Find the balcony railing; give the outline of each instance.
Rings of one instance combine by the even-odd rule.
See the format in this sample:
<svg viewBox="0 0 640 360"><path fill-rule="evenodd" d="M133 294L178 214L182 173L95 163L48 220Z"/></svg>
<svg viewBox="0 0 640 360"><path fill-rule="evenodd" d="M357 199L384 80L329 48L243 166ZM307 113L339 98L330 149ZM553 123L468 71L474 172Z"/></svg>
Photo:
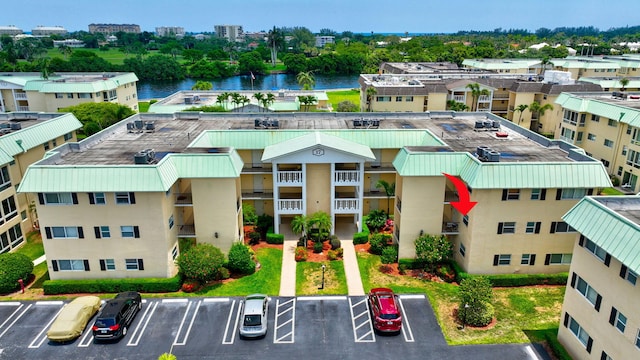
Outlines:
<svg viewBox="0 0 640 360"><path fill-rule="evenodd" d="M195 237L196 233L195 232L195 226L193 225L178 225L178 237Z"/></svg>
<svg viewBox="0 0 640 360"><path fill-rule="evenodd" d="M480 97L479 95L478 102L490 102L492 100L491 96L487 95L481 95Z"/></svg>
<svg viewBox="0 0 640 360"><path fill-rule="evenodd" d="M245 200L252 200L269 199L273 199L273 190L271 189L266 189L263 191L243 191L242 194L242 198Z"/></svg>
<svg viewBox="0 0 640 360"><path fill-rule="evenodd" d="M334 213L354 213L359 211L359 206L360 202L359 199L334 199Z"/></svg>
<svg viewBox="0 0 640 360"><path fill-rule="evenodd" d="M459 201L458 193L455 191L445 191L445 197L444 201L447 202Z"/></svg>
<svg viewBox="0 0 640 360"><path fill-rule="evenodd" d="M392 163L380 162L382 163L365 163L365 172L395 172L395 168L394 168Z"/></svg>
<svg viewBox="0 0 640 360"><path fill-rule="evenodd" d="M298 214L303 212L303 199L287 199L285 200L279 200L277 204L278 210L282 214Z"/></svg>
<svg viewBox="0 0 640 360"><path fill-rule="evenodd" d="M272 172L272 168L270 164L254 163L246 163L243 168L242 171L244 173L268 173Z"/></svg>
<svg viewBox="0 0 640 360"><path fill-rule="evenodd" d="M464 103L465 101L465 96L463 95L450 95L449 98L449 100L453 100L457 102Z"/></svg>
<svg viewBox="0 0 640 360"><path fill-rule="evenodd" d="M28 106L17 106L17 111L30 111Z"/></svg>
<svg viewBox="0 0 640 360"><path fill-rule="evenodd" d="M25 93L15 93L14 95L16 100L27 100L27 94Z"/></svg>
<svg viewBox="0 0 640 360"><path fill-rule="evenodd" d="M348 171L344 170L346 171L336 171L334 174L334 179L335 183L339 185L344 184L352 185L361 183L360 182L360 172L358 171Z"/></svg>
<svg viewBox="0 0 640 360"><path fill-rule="evenodd" d="M193 206L193 202L192 195L191 193L179 193L175 194L175 205L178 206Z"/></svg>
<svg viewBox="0 0 640 360"><path fill-rule="evenodd" d="M451 235L455 234L459 234L459 222L443 222L442 225L442 233Z"/></svg>
<svg viewBox="0 0 640 360"><path fill-rule="evenodd" d="M277 180L279 184L294 185L302 185L302 180L303 178L302 171L278 171L277 174Z"/></svg>

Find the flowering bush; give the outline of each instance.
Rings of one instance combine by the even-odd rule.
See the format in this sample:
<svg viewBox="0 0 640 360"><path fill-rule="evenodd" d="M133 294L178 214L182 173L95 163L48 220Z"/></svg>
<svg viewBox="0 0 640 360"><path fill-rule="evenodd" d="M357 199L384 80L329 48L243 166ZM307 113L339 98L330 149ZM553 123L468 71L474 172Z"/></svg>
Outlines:
<svg viewBox="0 0 640 360"><path fill-rule="evenodd" d="M181 288L183 292L190 293L198 290L200 286L199 282L196 280L191 279L187 280L183 283Z"/></svg>
<svg viewBox="0 0 640 360"><path fill-rule="evenodd" d="M342 247L335 249L336 255L337 257L342 258L343 256L344 249Z"/></svg>
<svg viewBox="0 0 640 360"><path fill-rule="evenodd" d="M337 254L335 250L328 250L327 254L327 258L332 261L337 259Z"/></svg>
<svg viewBox="0 0 640 360"><path fill-rule="evenodd" d="M228 270L223 267L225 262L225 257L220 249L210 244L202 243L194 246L179 256L176 261L182 275L188 279L193 279L197 280L201 283L205 283L212 280L219 280L224 278L224 269L228 275Z"/></svg>
<svg viewBox="0 0 640 360"><path fill-rule="evenodd" d="M297 262L306 261L307 259L307 251L305 247L296 247L295 252L295 261Z"/></svg>

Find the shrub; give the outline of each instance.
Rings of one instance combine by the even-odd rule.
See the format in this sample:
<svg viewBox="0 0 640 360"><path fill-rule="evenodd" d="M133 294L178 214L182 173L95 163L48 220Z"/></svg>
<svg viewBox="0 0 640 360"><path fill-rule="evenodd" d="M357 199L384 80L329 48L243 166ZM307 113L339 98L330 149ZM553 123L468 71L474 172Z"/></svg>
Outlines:
<svg viewBox="0 0 640 360"><path fill-rule="evenodd" d="M306 236L302 236L298 239L297 246L300 247L305 247L307 243L307 238Z"/></svg>
<svg viewBox="0 0 640 360"><path fill-rule="evenodd" d="M336 249L335 251L337 256L341 258L343 257L343 255L344 249L340 247L341 248Z"/></svg>
<svg viewBox="0 0 640 360"><path fill-rule="evenodd" d="M256 221L256 227L261 236L261 238L265 238L266 240L266 235L268 231L271 227L273 227L274 222L274 218L271 216L267 214L262 214L264 215L259 215Z"/></svg>
<svg viewBox="0 0 640 360"><path fill-rule="evenodd" d="M434 235L425 234L416 239L415 242L416 256L417 260L425 264L428 270L432 270L436 264L450 261L453 253L453 244L443 235L434 236Z"/></svg>
<svg viewBox="0 0 640 360"><path fill-rule="evenodd" d="M334 250L335 250L341 247L341 243L339 238L337 237L338 236L332 235L330 239L331 249Z"/></svg>
<svg viewBox="0 0 640 360"><path fill-rule="evenodd" d="M200 284L197 280L190 279L186 281L182 284L181 288L183 292L190 293L198 290L200 286Z"/></svg>
<svg viewBox="0 0 640 360"><path fill-rule="evenodd" d="M376 232L383 227L386 222L387 218L388 218L384 210L377 209L370 212L365 220L366 224L370 231Z"/></svg>
<svg viewBox="0 0 640 360"><path fill-rule="evenodd" d="M19 288L18 280L22 279L26 285L29 277L33 271L33 262L25 255L17 253L6 253L4 254L0 254L0 294L9 293L14 291Z"/></svg>
<svg viewBox="0 0 640 360"><path fill-rule="evenodd" d="M306 247L297 246L295 250L295 255L294 255L296 263L297 262L306 261L307 259L307 252Z"/></svg>
<svg viewBox="0 0 640 360"><path fill-rule="evenodd" d="M252 260L252 256L247 246L239 242L235 242L231 247L228 254L228 260L227 267L230 271L235 273L248 275L249 274L253 274L255 271L256 263Z"/></svg>
<svg viewBox="0 0 640 360"><path fill-rule="evenodd" d="M269 244L283 244L284 242L284 235L280 234L271 233L267 233L266 242Z"/></svg>
<svg viewBox="0 0 640 360"><path fill-rule="evenodd" d="M258 244L260 242L261 238L260 233L258 232L253 231L248 234L249 236L249 244L254 245Z"/></svg>
<svg viewBox="0 0 640 360"><path fill-rule="evenodd" d="M335 250L328 250L327 254L327 258L332 261L337 259L337 254Z"/></svg>
<svg viewBox="0 0 640 360"><path fill-rule="evenodd" d="M494 287L513 287L539 285L566 285L568 277L568 273L547 274L509 274L487 275L482 275L489 280ZM455 277L455 281L460 283L465 279L477 276L464 272L460 266L455 262L450 263L456 273Z"/></svg>
<svg viewBox="0 0 640 360"><path fill-rule="evenodd" d="M150 105L155 103L159 101L156 99L151 99L149 102Z"/></svg>
<svg viewBox="0 0 640 360"><path fill-rule="evenodd" d="M242 206L243 220L243 224L246 225L255 225L258 217L255 211L255 208L250 204L243 203Z"/></svg>
<svg viewBox="0 0 640 360"><path fill-rule="evenodd" d="M358 106L352 102L347 100L346 100L339 103L336 110L338 112L357 112L358 110Z"/></svg>
<svg viewBox="0 0 640 360"><path fill-rule="evenodd" d="M353 241L354 245L362 244L366 244L369 240L369 232L362 231L354 234Z"/></svg>
<svg viewBox="0 0 640 360"><path fill-rule="evenodd" d="M620 184L620 180L617 176L613 175L611 177L611 181L613 186L619 186Z"/></svg>
<svg viewBox="0 0 640 360"><path fill-rule="evenodd" d="M381 233L377 233L373 235L369 241L370 245L370 249L369 251L373 254L378 255L382 255L383 249L387 246L388 240L392 237L388 234Z"/></svg>
<svg viewBox="0 0 640 360"><path fill-rule="evenodd" d="M188 279L195 279L203 283L213 280L217 280L222 279L222 270L224 267L225 259L224 255L220 249L210 244L205 243L201 243L192 247L185 252L179 255L176 261L181 273Z"/></svg>
<svg viewBox="0 0 640 360"><path fill-rule="evenodd" d="M405 269L422 269L424 266L421 262L415 259L408 259L404 258L398 260L399 264L399 266L404 266Z"/></svg>
<svg viewBox="0 0 640 360"><path fill-rule="evenodd" d="M137 291L145 293L174 292L179 290L182 283L181 275L177 275L172 278L135 278L113 279L68 280L48 280L43 283L44 295L52 295L74 293L115 293L127 291Z"/></svg>
<svg viewBox="0 0 640 360"><path fill-rule="evenodd" d="M467 324L472 326L481 327L488 325L492 320L494 316L495 312L494 307L489 303L480 303L472 309L471 307L462 310L463 316L461 319Z"/></svg>
<svg viewBox="0 0 640 360"><path fill-rule="evenodd" d="M313 247L314 254L315 253L322 253L323 249L323 243L321 242L314 242Z"/></svg>
<svg viewBox="0 0 640 360"><path fill-rule="evenodd" d="M493 299L493 295L490 281L486 277L480 276L464 279L461 283L459 289L459 301L458 316L462 322L475 326L485 326L490 323L494 314L494 310L490 303Z"/></svg>
<svg viewBox="0 0 640 360"><path fill-rule="evenodd" d="M389 264L394 263L397 261L398 251L396 247L397 246L386 246L382 251L381 258L381 262L384 264Z"/></svg>
<svg viewBox="0 0 640 360"><path fill-rule="evenodd" d="M408 269L406 264L400 263L399 262L398 268L400 276L405 274L407 269Z"/></svg>
<svg viewBox="0 0 640 360"><path fill-rule="evenodd" d="M449 264L441 264L437 266L436 270L436 274L442 279L446 282L450 283L454 281L455 279L455 273L454 271Z"/></svg>

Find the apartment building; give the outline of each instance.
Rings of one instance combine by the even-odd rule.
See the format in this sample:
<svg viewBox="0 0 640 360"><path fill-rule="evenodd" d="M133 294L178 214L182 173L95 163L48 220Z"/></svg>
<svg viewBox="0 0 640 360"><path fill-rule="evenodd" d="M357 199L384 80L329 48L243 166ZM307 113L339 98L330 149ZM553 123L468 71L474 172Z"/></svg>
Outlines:
<svg viewBox="0 0 640 360"><path fill-rule="evenodd" d="M315 36L315 46L323 49L326 44L334 44L335 42L335 36L327 36L317 35L319 36Z"/></svg>
<svg viewBox="0 0 640 360"><path fill-rule="evenodd" d="M32 32L31 32L33 36L42 36L59 35L63 36L68 34L68 32L64 27L60 26L38 26L34 28L33 27Z"/></svg>
<svg viewBox="0 0 640 360"><path fill-rule="evenodd" d="M542 60L538 59L464 59L462 65L464 68L485 70L501 73L522 74L540 73Z"/></svg>
<svg viewBox="0 0 640 360"><path fill-rule="evenodd" d="M0 118L0 168L0 253L8 252L20 246L24 241L26 233L32 230L37 223L37 215L32 204L33 200L30 195L17 193L17 189L29 165L41 159L47 151L65 143L76 141L76 131L83 126L72 114L48 113L1 113Z"/></svg>
<svg viewBox="0 0 640 360"><path fill-rule="evenodd" d="M234 42L240 42L244 40L244 36L243 27L240 25L214 25L214 31L217 37L225 38L229 41Z"/></svg>
<svg viewBox="0 0 640 360"><path fill-rule="evenodd" d="M134 110L138 110L137 85L138 79L134 73L57 73L44 80L40 73L0 73L0 111L32 111L55 112L62 108L88 102L112 102L127 106Z"/></svg>
<svg viewBox="0 0 640 360"><path fill-rule="evenodd" d="M640 357L640 316L637 311L640 292L637 282L640 271L638 256L640 252L640 196L597 196L584 198L562 218L578 232L574 246L569 279L565 293L558 336L559 341L574 359L634 359Z"/></svg>
<svg viewBox="0 0 640 360"><path fill-rule="evenodd" d="M163 26L161 27L156 27L155 30L156 35L160 37L167 36L183 36L185 35L185 31L183 27L171 26Z"/></svg>
<svg viewBox="0 0 640 360"><path fill-rule="evenodd" d="M36 206L51 279L119 277L167 277L177 272L173 261L178 254L178 238L187 237L228 250L233 242L243 240L242 203L252 204L258 213L275 216L275 231L294 238L289 226L294 216L322 211L330 215L334 226L331 232L354 233L362 229L362 216L373 210L390 208L396 219L394 236L402 259L415 257L414 241L421 233L446 234L455 245L457 261L470 273L545 273L567 271L575 233L560 217L581 198L611 184L602 163L581 153L576 147L562 142L549 140L489 113L392 113L369 118L369 114L337 113L255 114L204 113L138 114L76 144L66 144L49 153L46 158L30 166L18 190L39 199ZM461 178L477 207L464 217L450 203L459 199L459 190L442 173ZM396 183L396 196L389 199L375 185L380 180Z"/></svg>
<svg viewBox="0 0 640 360"><path fill-rule="evenodd" d="M140 25L135 24L111 24L97 23L93 23L88 25L89 33L95 34L96 33L100 33L105 35L110 35L114 34L118 32L133 33L141 33Z"/></svg>
<svg viewBox="0 0 640 360"><path fill-rule="evenodd" d="M453 70L460 70L457 64L448 62L385 62L380 65L380 74L411 74L432 73L440 71Z"/></svg>
<svg viewBox="0 0 640 360"><path fill-rule="evenodd" d="M0 35L6 35L13 36L18 35L23 33L23 30L13 25L8 25L10 26L0 26Z"/></svg>

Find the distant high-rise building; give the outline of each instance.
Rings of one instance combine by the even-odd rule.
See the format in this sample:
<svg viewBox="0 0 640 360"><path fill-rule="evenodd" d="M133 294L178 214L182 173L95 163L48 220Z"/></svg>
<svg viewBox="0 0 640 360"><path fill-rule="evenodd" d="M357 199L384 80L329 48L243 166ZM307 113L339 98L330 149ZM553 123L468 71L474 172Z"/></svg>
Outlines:
<svg viewBox="0 0 640 360"><path fill-rule="evenodd" d="M0 35L9 35L13 36L18 35L23 33L23 30L13 25L8 25L10 26L0 26Z"/></svg>
<svg viewBox="0 0 640 360"><path fill-rule="evenodd" d="M155 29L156 35L160 37L173 35L174 36L182 36L186 33L183 27L168 26L163 26L161 27L156 27Z"/></svg>
<svg viewBox="0 0 640 360"><path fill-rule="evenodd" d="M140 26L135 24L97 24L93 23L89 25L89 32L93 34L97 33L101 33L107 35L116 33L121 31L127 33L141 33Z"/></svg>
<svg viewBox="0 0 640 360"><path fill-rule="evenodd" d="M238 25L215 25L214 30L217 36L222 38L226 38L227 40L232 41L238 42L244 40L244 34L242 26Z"/></svg>
<svg viewBox="0 0 640 360"><path fill-rule="evenodd" d="M68 34L68 32L64 27L60 26L38 26L32 29L32 35L37 36L62 35L64 35Z"/></svg>
<svg viewBox="0 0 640 360"><path fill-rule="evenodd" d="M323 47L327 44L331 44L335 43L335 37L333 36L316 36L315 39L315 46L318 47L322 48Z"/></svg>

